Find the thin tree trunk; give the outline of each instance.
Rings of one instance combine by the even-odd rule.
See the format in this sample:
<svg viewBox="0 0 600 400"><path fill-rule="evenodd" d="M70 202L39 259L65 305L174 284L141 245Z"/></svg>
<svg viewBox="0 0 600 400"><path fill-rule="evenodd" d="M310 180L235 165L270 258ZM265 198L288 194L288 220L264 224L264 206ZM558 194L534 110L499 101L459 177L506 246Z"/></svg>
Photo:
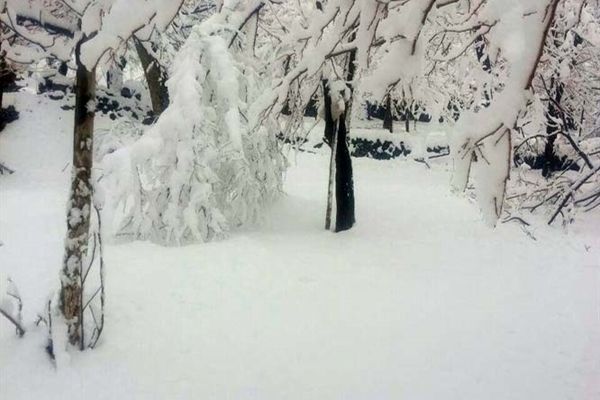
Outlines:
<svg viewBox="0 0 600 400"><path fill-rule="evenodd" d="M83 265L87 252L92 204L92 183L91 178L93 162L93 136L95 101L95 69L89 72L79 59L80 47L85 38L77 46L75 51L77 64L75 91L76 100L74 126L72 178L67 217L67 235L64 260L61 277L60 308L67 325L69 342L83 351L84 345L83 316L83 296L82 277Z"/></svg>
<svg viewBox="0 0 600 400"><path fill-rule="evenodd" d="M14 84L16 77L15 73L12 71L5 58L5 50L0 53L0 110L2 109L3 101L3 93L8 90L9 87Z"/></svg>
<svg viewBox="0 0 600 400"><path fill-rule="evenodd" d="M3 130L7 123L17 118L18 114L14 108L9 106L7 109L3 109L3 93L15 88L16 75L12 70L10 66L6 61L4 50L0 54L0 131ZM3 168L0 164L0 174L6 172L13 173L9 168Z"/></svg>
<svg viewBox="0 0 600 400"><path fill-rule="evenodd" d="M383 129L387 129L391 133L393 133L393 114L392 105L391 94L387 93L389 94L386 97L386 107L383 122Z"/></svg>
<svg viewBox="0 0 600 400"><path fill-rule="evenodd" d="M547 178L551 176L553 172L559 170L561 165L561 161L554 151L554 146L557 134L561 129L557 124L556 120L560 120L561 112L553 101L549 100L546 121L546 131L547 137L543 156L544 162L542 170L542 175ZM560 104L564 87L562 83L552 78L551 81L551 85L554 89L552 95L556 104Z"/></svg>
<svg viewBox="0 0 600 400"><path fill-rule="evenodd" d="M288 116L292 114L289 102L289 96L288 96L285 101L281 112L282 114ZM290 66L291 58L291 56L287 56L285 61L284 64L284 76L288 74Z"/></svg>
<svg viewBox="0 0 600 400"><path fill-rule="evenodd" d="M338 148L335 142L337 138L337 121L334 120L331 108L332 104L332 101L327 79L323 79L322 82L324 94L324 115L325 125L324 134L325 142L330 146L331 150L329 174L328 187L327 203L325 225L325 229L330 230L332 229L332 219L335 197L335 172L336 160L335 150Z"/></svg>
<svg viewBox="0 0 600 400"><path fill-rule="evenodd" d="M169 104L169 99L168 90L166 86L166 73L163 71L158 62L146 49L141 41L135 37L133 38L138 55L143 68L150 95L153 111L156 116L160 115L165 110Z"/></svg>

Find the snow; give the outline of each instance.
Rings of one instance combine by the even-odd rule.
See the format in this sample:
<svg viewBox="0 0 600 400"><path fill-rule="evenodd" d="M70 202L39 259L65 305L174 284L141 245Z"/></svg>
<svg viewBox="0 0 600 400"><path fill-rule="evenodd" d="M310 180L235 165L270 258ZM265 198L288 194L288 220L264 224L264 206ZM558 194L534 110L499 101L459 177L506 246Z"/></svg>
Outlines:
<svg viewBox="0 0 600 400"><path fill-rule="evenodd" d="M0 318L0 399L178 399L201 398L285 399L499 399L590 400L600 398L600 245L598 212L572 227L569 234L543 226L529 229L534 241L516 224L502 224L492 230L482 223L477 205L448 192L451 169L441 158L431 162L431 170L413 161L354 159L358 223L353 230L335 235L323 229L328 173L328 155L298 153L287 175L285 196L274 207L263 224L237 230L228 240L170 249L143 242L106 246L107 312L106 329L95 351L65 351L58 342L56 370L44 352L45 328L32 325L36 314L43 311L53 288L57 288L62 257L69 175L71 113L60 110L59 103L24 95L14 100L19 109L31 108L0 135L0 159L17 172L0 180L0 275L10 275L24 300L25 338L17 338L10 323ZM98 127L111 122L98 118ZM64 332L54 335L64 341Z"/></svg>

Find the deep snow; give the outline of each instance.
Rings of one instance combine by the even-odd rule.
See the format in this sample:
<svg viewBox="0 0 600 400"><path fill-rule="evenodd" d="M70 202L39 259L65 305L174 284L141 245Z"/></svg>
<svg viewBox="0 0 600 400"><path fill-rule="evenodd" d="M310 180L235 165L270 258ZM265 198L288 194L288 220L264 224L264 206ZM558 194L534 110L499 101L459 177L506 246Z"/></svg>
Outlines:
<svg viewBox="0 0 600 400"><path fill-rule="evenodd" d="M492 399L594 400L600 398L600 217L598 213L566 232L541 226L531 230L534 240L515 224L505 224L492 231L483 223L476 204L449 192L449 168L441 158L430 168L410 160L379 161L355 159L355 178L358 225L349 232L333 234L323 230L328 157L318 154L292 154L285 196L275 205L262 225L245 229L220 242L169 249L146 243L107 246L107 326L97 350L73 353L54 370L45 353L43 330L31 326L36 313L41 311L51 290L57 287L62 254L72 115L61 111L57 102L31 104L34 98L23 95L16 103L37 111L22 111L21 118L0 135L0 159L18 172L0 178L0 270L13 278L25 301L25 318L30 331L20 340L6 320L0 319L0 399L201 399L205 398L282 399Z"/></svg>

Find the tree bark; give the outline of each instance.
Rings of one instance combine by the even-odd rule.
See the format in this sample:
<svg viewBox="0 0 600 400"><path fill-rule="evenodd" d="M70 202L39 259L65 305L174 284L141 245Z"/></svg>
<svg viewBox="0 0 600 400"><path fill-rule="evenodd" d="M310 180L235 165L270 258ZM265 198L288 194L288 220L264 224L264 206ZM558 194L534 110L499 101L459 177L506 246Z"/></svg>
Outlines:
<svg viewBox="0 0 600 400"><path fill-rule="evenodd" d="M93 138L95 103L95 69L89 72L80 60L80 45L85 40L85 36L77 45L75 51L77 66L75 89L76 102L75 107L72 176L67 216L67 237L65 247L65 254L61 276L60 309L66 322L68 330L68 339L71 345L77 346L80 350L84 350L83 311L83 293L82 274L88 246L92 197Z"/></svg>
<svg viewBox="0 0 600 400"><path fill-rule="evenodd" d="M153 111L156 116L160 115L169 105L169 99L168 90L166 86L166 73L161 67L157 60L148 52L141 41L134 37L133 40L141 63L143 68L150 95Z"/></svg>
<svg viewBox="0 0 600 400"><path fill-rule="evenodd" d="M327 202L325 225L325 230L331 230L332 226L332 218L334 203L335 191L335 157L336 159L335 151L336 147L334 142L336 138L336 122L331 111L332 101L327 79L323 79L322 82L324 94L324 118L325 122L324 135L324 141L330 146L331 150L329 174Z"/></svg>

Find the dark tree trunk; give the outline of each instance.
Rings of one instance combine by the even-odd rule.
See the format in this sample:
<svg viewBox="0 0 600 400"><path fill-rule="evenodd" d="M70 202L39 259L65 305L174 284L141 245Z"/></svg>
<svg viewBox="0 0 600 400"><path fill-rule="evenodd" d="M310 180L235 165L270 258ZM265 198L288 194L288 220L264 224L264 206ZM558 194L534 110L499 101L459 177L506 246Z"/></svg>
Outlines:
<svg viewBox="0 0 600 400"><path fill-rule="evenodd" d="M112 91L116 93L120 93L122 88L123 80L123 71L126 66L126 60L124 57L120 57L120 59L111 64L106 74L106 78L107 88Z"/></svg>
<svg viewBox="0 0 600 400"><path fill-rule="evenodd" d="M16 79L16 75L6 61L5 57L5 53L3 50L0 54L0 110L2 109L3 103L3 93L11 88L14 84Z"/></svg>
<svg viewBox="0 0 600 400"><path fill-rule="evenodd" d="M84 346L83 317L83 294L82 273L87 252L92 204L92 183L91 178L93 162L93 137L95 102L95 70L88 71L79 58L81 44L85 38L77 46L75 51L77 66L75 89L76 102L75 107L72 176L67 218L67 235L64 260L61 277L60 309L67 324L69 342L83 350Z"/></svg>
<svg viewBox="0 0 600 400"><path fill-rule="evenodd" d="M542 175L547 178L551 176L553 172L560 170L563 166L561 160L554 151L554 147L557 136L561 130L567 131L575 125L574 121L569 119L563 112L560 107L561 102L564 91L564 84L561 80L560 73L556 71L550 81L550 86L548 95L552 97L548 101L546 116L546 134L547 134L543 157L544 162L542 170ZM573 45L577 47L584 41L578 34L574 33L573 40ZM558 39L556 30L552 32L554 47L559 48L562 44ZM575 64L572 58L570 61L571 68ZM558 125L556 121L562 121Z"/></svg>
<svg viewBox="0 0 600 400"><path fill-rule="evenodd" d="M335 232L338 232L351 229L355 222L355 205L353 179L353 172L351 156L347 144L347 132L345 115L342 115L339 121L336 142L335 159L336 179L335 183L336 187L336 221Z"/></svg>
<svg viewBox="0 0 600 400"><path fill-rule="evenodd" d="M383 129L389 130L390 133L393 133L393 116L392 103L391 96L389 93L386 97L386 105L384 117L383 122Z"/></svg>
<svg viewBox="0 0 600 400"><path fill-rule="evenodd" d="M335 121L332 111L332 101L330 89L327 80L323 80L325 119L325 140L331 148L330 172L328 194L328 199L325 228L334 232L338 232L350 229L355 224L355 212L352 163L350 153L347 144L347 136L346 113L342 113Z"/></svg>
<svg viewBox="0 0 600 400"><path fill-rule="evenodd" d="M559 170L562 163L560 159L554 152L554 145L558 134L561 130L561 126L556 121L561 119L561 111L557 106L561 101L564 88L562 83L557 81L553 78L551 81L551 88L554 101L550 100L548 102L548 107L546 119L546 134L547 134L543 157L544 161L542 171L542 175L547 178L551 176L553 172Z"/></svg>
<svg viewBox="0 0 600 400"><path fill-rule="evenodd" d="M169 98L168 91L166 84L167 75L158 62L146 49L140 40L134 37L135 46L141 63L143 68L149 91L152 105L153 112L157 117L165 110L169 104Z"/></svg>
<svg viewBox="0 0 600 400"><path fill-rule="evenodd" d="M0 53L0 131L2 131L6 125L8 123L14 120L18 117L18 113L11 105L7 109L3 109L3 93L15 89L16 75L6 61L4 51ZM11 169L0 167L0 173L6 172L10 173Z"/></svg>
<svg viewBox="0 0 600 400"><path fill-rule="evenodd" d="M355 222L355 206L352 161L348 147L347 138L352 106L352 93L349 100L345 104L344 111L334 120L331 92L327 80L323 80L325 119L325 138L332 150L330 164L330 170L327 213L326 218L326 229L338 232L351 229ZM346 80L351 92L355 71L355 52L351 52L348 61ZM333 206L335 203L335 211Z"/></svg>

